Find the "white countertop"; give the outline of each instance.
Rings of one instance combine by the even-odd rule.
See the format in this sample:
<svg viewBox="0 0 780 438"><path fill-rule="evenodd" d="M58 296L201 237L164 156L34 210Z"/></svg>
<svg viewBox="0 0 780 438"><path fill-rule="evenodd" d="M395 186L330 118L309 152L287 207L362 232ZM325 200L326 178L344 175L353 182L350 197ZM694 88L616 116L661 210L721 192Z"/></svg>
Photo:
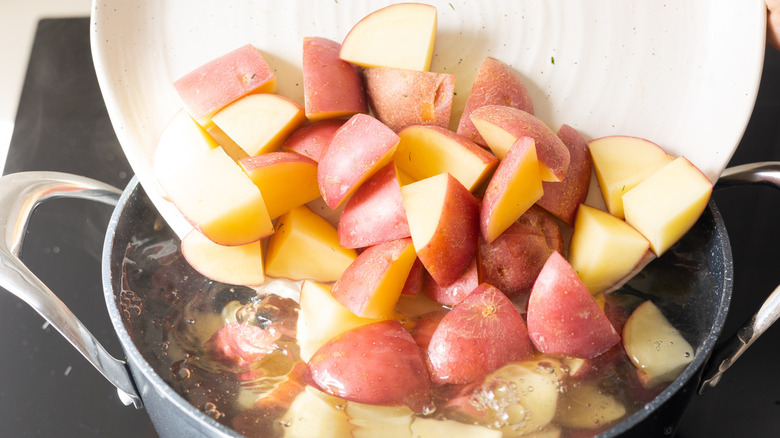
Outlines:
<svg viewBox="0 0 780 438"><path fill-rule="evenodd" d="M3 65L0 69L0 171L4 168L7 153L13 130L16 113L38 21L43 18L49 18L89 16L91 8L91 0L0 0L0 41L5 41L2 51Z"/></svg>

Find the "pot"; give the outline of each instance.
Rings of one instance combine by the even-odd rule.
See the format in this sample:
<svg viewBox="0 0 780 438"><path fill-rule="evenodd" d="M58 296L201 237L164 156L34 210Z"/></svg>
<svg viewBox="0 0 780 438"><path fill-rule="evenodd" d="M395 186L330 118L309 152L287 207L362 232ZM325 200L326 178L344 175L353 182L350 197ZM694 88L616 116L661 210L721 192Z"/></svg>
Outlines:
<svg viewBox="0 0 780 438"><path fill-rule="evenodd" d="M151 238L176 240L175 234L166 226L136 178L122 191L91 179L54 172L25 172L0 177L0 229L5 229L5 237L0 244L0 285L29 304L54 327L115 386L123 401L138 408L145 407L160 437L186 436L241 437L180 396L153 367L159 352L152 350L160 345L145 345L143 341L151 336L133 318L144 312L153 312L149 296L129 296L123 285L123 261L130 243ZM695 226L672 250L651 264L620 293L682 293L681 297L663 309L672 322L686 335L696 351L696 358L673 383L641 409L604 432L601 436L633 435L646 436L672 435L685 407L693 393L715 385L722 374L780 315L780 286L773 292L751 320L731 339L715 348L730 305L733 278L731 252L725 225L714 202L710 201L707 209ZM55 295L23 265L18 256L28 219L38 203L57 197L75 197L116 205L105 238L102 258L103 288L108 312L125 354L124 361L112 357ZM780 163L758 163L727 169L721 177L718 187L742 184L766 184L780 189Z"/></svg>

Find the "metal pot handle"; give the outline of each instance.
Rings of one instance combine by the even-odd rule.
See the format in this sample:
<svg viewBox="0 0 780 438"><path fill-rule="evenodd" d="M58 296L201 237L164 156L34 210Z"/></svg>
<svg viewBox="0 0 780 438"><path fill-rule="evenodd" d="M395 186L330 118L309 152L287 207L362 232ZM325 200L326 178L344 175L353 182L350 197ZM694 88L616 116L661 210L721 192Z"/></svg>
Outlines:
<svg viewBox="0 0 780 438"><path fill-rule="evenodd" d="M715 348L710 358L706 363L698 390L698 394L703 394L708 387L714 387L720 380L723 374L780 316L780 284L769 296L755 314L730 338L723 344ZM727 168L722 174L717 184L717 188L748 184L761 184L780 189L780 162L760 162Z"/></svg>
<svg viewBox="0 0 780 438"><path fill-rule="evenodd" d="M98 341L55 294L25 266L18 256L30 215L38 204L49 199L65 197L91 200L115 206L122 190L92 179L58 172L21 172L0 177L0 230L6 234L0 241L0 286L4 288L28 304L42 316L66 338L97 370L117 388L121 400L127 405L131 403L137 408L142 407L142 402L125 362L112 357Z"/></svg>

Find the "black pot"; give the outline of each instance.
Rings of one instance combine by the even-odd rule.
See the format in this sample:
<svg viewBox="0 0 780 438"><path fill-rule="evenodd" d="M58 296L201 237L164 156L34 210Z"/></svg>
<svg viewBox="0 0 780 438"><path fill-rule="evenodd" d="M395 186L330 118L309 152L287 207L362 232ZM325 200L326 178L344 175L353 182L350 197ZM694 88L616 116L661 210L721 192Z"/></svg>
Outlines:
<svg viewBox="0 0 780 438"><path fill-rule="evenodd" d="M240 435L222 425L179 395L154 369L159 344L154 341L144 344L151 337L139 330L125 314L129 302L150 300L154 297L139 296L130 298L123 292L123 260L130 242L173 234L167 227L137 181L133 180L120 196L119 190L90 179L52 172L31 172L8 175L0 179L0 229L5 229L6 237L0 245L0 285L29 304L70 341L123 395L126 403L145 407L160 436L189 436L236 437ZM706 385L716 383L719 376L776 318L780 311L777 289L754 319L729 343L714 351L727 314L732 294L732 268L731 251L725 226L715 205L712 201L695 226L672 250L651 264L626 287L627 292L651 297L661 294L680 295L662 310L695 348L696 359L660 395L601 435L671 436L691 396ZM104 296L111 321L125 352L126 360L122 362L110 356L62 302L20 262L18 254L29 215L38 203L54 197L79 197L110 203L118 201L107 232L102 256ZM750 182L767 184L780 188L780 162L729 168L722 176L720 185Z"/></svg>

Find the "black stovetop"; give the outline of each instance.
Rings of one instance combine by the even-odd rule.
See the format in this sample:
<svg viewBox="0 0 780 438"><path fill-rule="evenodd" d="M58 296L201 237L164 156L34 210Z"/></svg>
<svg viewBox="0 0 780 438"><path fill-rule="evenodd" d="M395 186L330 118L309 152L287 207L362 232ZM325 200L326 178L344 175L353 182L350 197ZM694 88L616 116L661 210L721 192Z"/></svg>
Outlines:
<svg viewBox="0 0 780 438"><path fill-rule="evenodd" d="M53 170L85 175L124 188L133 174L122 153L107 116L91 62L88 18L42 20L39 24L18 109L15 127L4 173L32 170ZM44 319L12 295L0 292L0 436L119 437L152 437L156 436L146 413L121 404L113 387L53 329L44 325ZM102 296L99 265L102 243L110 208L79 201L52 201L38 209L32 220L21 256L115 356L123 356L111 327ZM770 329L726 374L722 382L703 397L695 396L683 418L678 437L776 437L780 429L780 326ZM780 193L766 187L730 188L713 195L728 227L735 263L734 295L725 333L730 333L755 310L760 302L780 281ZM758 100L746 133L731 164L780 159L780 53L768 51Z"/></svg>

